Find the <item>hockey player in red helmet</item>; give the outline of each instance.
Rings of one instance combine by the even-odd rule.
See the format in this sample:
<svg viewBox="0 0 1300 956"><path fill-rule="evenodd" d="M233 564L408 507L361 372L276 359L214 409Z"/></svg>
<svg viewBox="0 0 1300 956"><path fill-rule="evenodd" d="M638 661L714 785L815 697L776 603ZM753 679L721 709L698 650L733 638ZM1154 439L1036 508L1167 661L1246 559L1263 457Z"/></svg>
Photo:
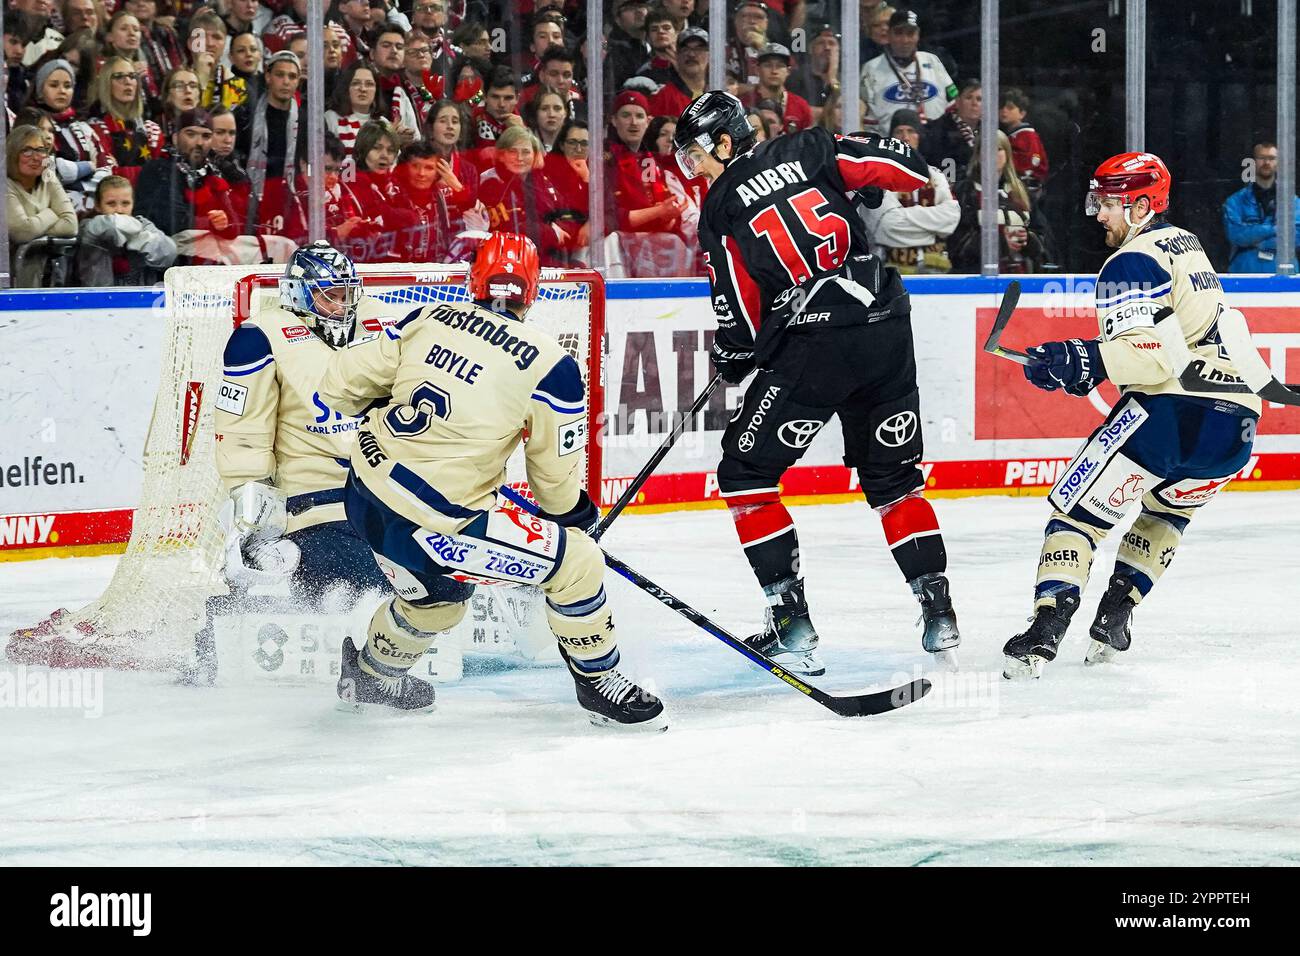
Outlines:
<svg viewBox="0 0 1300 956"><path fill-rule="evenodd" d="M472 303L435 303L418 308L370 340L339 350L319 386L320 399L345 414L369 412L351 452L351 475L343 498L348 520L390 570L393 595L376 610L361 649L345 641L337 694L345 703L422 710L433 706L434 689L408 672L440 633L459 623L476 585L535 585L545 593L547 620L575 685L578 702L595 725L659 730L667 726L662 702L620 673L617 634L603 584L604 558L596 542L585 533L599 522L599 512L583 486L582 450L588 437L585 385L579 363L538 325L520 321L538 297L540 273L537 249L528 237L497 233L481 245L468 278ZM498 497L507 461L528 435L524 448L529 489L543 511L537 517L512 508Z"/></svg>
<svg viewBox="0 0 1300 956"><path fill-rule="evenodd" d="M1025 377L1037 388L1083 398L1108 378L1119 388L1119 399L1063 473L1049 495L1054 509L1045 529L1034 592L1034 613L1028 628L1005 643L1005 677L1038 677L1044 664L1054 660L1083 592L1100 542L1136 503L1141 511L1118 546L1114 568L1090 629L1086 663L1105 663L1130 647L1133 613L1171 564L1189 522L1248 462L1262 402L1244 384L1219 331L1222 323L1245 323L1229 303L1197 236L1166 221L1172 178L1164 162L1155 154L1130 152L1105 160L1093 175L1084 208L1105 229L1107 246L1115 250L1103 265L1095 289L1099 336L1048 342L1029 349ZM1157 329L1172 343L1180 335L1214 389L1182 383Z"/></svg>
<svg viewBox="0 0 1300 956"><path fill-rule="evenodd" d="M512 233L494 233L479 246L470 272L470 298L480 305L497 301L513 303L513 310L521 319L537 298L540 280L540 266L537 248L530 238Z"/></svg>

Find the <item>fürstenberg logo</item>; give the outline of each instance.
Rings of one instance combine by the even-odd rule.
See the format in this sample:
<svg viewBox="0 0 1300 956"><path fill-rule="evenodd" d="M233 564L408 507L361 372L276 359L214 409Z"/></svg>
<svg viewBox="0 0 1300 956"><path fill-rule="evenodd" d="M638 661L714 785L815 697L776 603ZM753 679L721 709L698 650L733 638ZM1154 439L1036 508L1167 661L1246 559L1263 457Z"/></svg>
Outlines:
<svg viewBox="0 0 1300 956"><path fill-rule="evenodd" d="M81 893L78 886L73 885L69 893L56 893L51 898L50 924L55 927L131 927L134 936L148 936L151 930L151 893Z"/></svg>

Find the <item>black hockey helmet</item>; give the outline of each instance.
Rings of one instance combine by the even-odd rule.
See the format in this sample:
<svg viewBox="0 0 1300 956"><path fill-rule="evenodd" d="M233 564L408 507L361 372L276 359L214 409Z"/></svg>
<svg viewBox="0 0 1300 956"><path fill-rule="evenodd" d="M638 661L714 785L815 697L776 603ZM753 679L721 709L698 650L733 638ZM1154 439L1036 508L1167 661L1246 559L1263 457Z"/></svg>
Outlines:
<svg viewBox="0 0 1300 956"><path fill-rule="evenodd" d="M687 157L687 152L692 145L698 145L715 158L719 134L728 133L733 143L732 156L724 164L752 149L756 141L756 133L747 120L745 109L738 98L724 91L712 89L695 98L678 119L673 139L673 145L679 167L689 176L699 175Z"/></svg>

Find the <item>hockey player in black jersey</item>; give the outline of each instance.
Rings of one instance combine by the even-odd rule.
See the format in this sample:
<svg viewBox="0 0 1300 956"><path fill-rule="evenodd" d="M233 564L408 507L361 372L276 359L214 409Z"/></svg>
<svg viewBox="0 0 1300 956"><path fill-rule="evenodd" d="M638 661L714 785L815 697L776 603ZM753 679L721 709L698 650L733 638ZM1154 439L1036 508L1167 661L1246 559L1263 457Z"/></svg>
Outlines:
<svg viewBox="0 0 1300 956"><path fill-rule="evenodd" d="M673 142L679 164L689 176L703 175L711 182L698 225L718 327L710 358L725 380L736 384L758 369L723 437L717 483L733 517L741 543L770 605L766 628L750 642L792 672L813 676L823 673L799 567L799 546L792 519L779 498L779 481L833 414L840 416L847 466L856 468L867 502L880 514L888 546L922 607L924 649L947 656L961 641L945 578L946 555L936 516L922 494L922 441L908 298L897 272L871 255L853 195L913 189L929 179L925 162L904 143L872 135L838 136L818 127L757 144L740 101L723 91L709 91L694 100L679 119Z"/></svg>

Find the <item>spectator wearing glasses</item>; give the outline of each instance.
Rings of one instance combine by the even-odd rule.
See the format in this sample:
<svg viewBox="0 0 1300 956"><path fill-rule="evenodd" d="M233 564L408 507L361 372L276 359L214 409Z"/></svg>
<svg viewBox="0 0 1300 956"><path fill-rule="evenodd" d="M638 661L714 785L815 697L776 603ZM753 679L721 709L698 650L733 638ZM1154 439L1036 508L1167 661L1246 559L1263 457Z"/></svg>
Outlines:
<svg viewBox="0 0 1300 956"><path fill-rule="evenodd" d="M614 24L607 38L608 58L614 88L621 88L628 78L636 74L650 54L650 48L646 40L646 20L650 7L649 0L616 0L613 11Z"/></svg>
<svg viewBox="0 0 1300 956"><path fill-rule="evenodd" d="M1228 271L1235 273L1273 273L1276 269L1276 208L1278 200L1277 173L1279 157L1278 144L1265 140L1253 146L1254 180L1227 198L1223 206L1222 218L1227 239L1232 246L1231 259ZM1291 200L1295 207L1296 248L1300 250L1300 199L1292 195Z"/></svg>
<svg viewBox="0 0 1300 956"><path fill-rule="evenodd" d="M490 74L492 67L491 54L491 38L486 26L479 20L467 20L454 30L452 41L454 47L462 51L463 55L472 60L483 75Z"/></svg>
<svg viewBox="0 0 1300 956"><path fill-rule="evenodd" d="M348 36L349 56L345 65L349 65L353 60L369 58L371 52L370 31L376 25L372 19L370 0L336 0L331 12L327 17L341 24Z"/></svg>
<svg viewBox="0 0 1300 956"><path fill-rule="evenodd" d="M378 98L380 115L387 119L403 145L419 139L420 118L411 97L402 83L405 64L406 33L400 29L386 24L373 34L370 60L378 75Z"/></svg>
<svg viewBox="0 0 1300 956"><path fill-rule="evenodd" d="M566 221L575 225L578 231L574 239L577 246L586 246L589 241L587 225L589 216L590 150L590 132L587 124L579 120L568 120L563 127L552 150L545 156L544 171L558 192L557 221Z"/></svg>
<svg viewBox="0 0 1300 956"><path fill-rule="evenodd" d="M443 77L432 72L430 66L432 61L433 49L430 38L422 32L413 30L407 37L404 53L404 66L401 76L401 86L412 104L421 128L426 124L428 116L445 85Z"/></svg>
<svg viewBox="0 0 1300 956"><path fill-rule="evenodd" d="M7 213L11 251L16 251L16 247L42 237L73 238L77 232L77 214L51 167L53 152L48 135L33 126L21 126L10 132L7 143ZM45 259L39 256L28 256L20 274L11 266L14 287L31 287L38 284L44 271Z"/></svg>
<svg viewBox="0 0 1300 956"><path fill-rule="evenodd" d="M695 27L688 27L678 35L676 61L663 84L657 92L648 98L650 113L654 116L678 117L694 98L702 94L707 87L709 52L709 40L707 32Z"/></svg>
<svg viewBox="0 0 1300 956"><path fill-rule="evenodd" d="M166 141L170 144L177 129L176 122L181 114L201 107L201 83L199 73L187 68L180 68L167 75L162 84L162 101L159 109L155 115L155 119L162 130Z"/></svg>
<svg viewBox="0 0 1300 956"><path fill-rule="evenodd" d="M812 110L807 100L797 94L788 91L785 84L789 76L792 57L788 48L779 44L768 44L760 53L758 60L759 83L750 93L740 99L747 106L756 106L761 102L770 102L779 124L780 133L791 133L811 127L814 121Z"/></svg>
<svg viewBox="0 0 1300 956"><path fill-rule="evenodd" d="M96 80L93 102L88 112L88 121L98 138L100 154L112 157L118 173L134 181L144 163L163 154L164 139L161 127L144 117L144 103L139 78L129 61L119 57L112 57L104 61Z"/></svg>
<svg viewBox="0 0 1300 956"><path fill-rule="evenodd" d="M355 169L353 150L357 135L362 127L379 116L377 98L378 76L369 63L360 60L343 71L335 87L331 108L326 111L325 116L327 131L338 138L344 151L345 175L350 175Z"/></svg>
<svg viewBox="0 0 1300 956"><path fill-rule="evenodd" d="M53 127L53 144L55 155L76 165L76 180L63 179L73 203L87 209L90 201L86 193L92 192L97 181L105 175L112 162L111 156L101 152L99 140L90 125L76 118L76 111L73 107L74 81L73 67L66 61L55 59L42 64L36 72L29 105L42 109L48 114Z"/></svg>

